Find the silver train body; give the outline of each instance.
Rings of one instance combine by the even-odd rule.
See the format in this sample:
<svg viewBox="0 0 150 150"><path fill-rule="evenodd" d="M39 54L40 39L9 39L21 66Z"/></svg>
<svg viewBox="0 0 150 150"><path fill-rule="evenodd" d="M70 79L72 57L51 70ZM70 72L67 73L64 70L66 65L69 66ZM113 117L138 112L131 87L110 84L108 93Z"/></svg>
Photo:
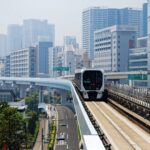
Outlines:
<svg viewBox="0 0 150 150"><path fill-rule="evenodd" d="M75 83L80 92L85 100L101 100L104 94L104 74L103 70L97 69L82 69L75 72Z"/></svg>

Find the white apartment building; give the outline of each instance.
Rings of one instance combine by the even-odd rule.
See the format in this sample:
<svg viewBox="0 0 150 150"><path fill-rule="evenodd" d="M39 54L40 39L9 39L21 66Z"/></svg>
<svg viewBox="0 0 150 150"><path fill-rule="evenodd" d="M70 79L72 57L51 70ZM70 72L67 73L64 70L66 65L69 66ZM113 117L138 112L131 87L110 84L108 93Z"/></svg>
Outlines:
<svg viewBox="0 0 150 150"><path fill-rule="evenodd" d="M15 77L36 77L36 69L37 71L36 64L36 52L37 54L36 50L38 50L34 47L30 47L30 48L21 49L11 52L10 57L10 76Z"/></svg>

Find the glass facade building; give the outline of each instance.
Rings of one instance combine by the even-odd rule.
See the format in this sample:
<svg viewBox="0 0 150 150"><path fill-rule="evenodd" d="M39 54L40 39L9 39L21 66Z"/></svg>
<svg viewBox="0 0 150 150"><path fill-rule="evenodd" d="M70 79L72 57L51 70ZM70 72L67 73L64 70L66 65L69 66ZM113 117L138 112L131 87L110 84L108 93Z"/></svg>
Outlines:
<svg viewBox="0 0 150 150"><path fill-rule="evenodd" d="M94 57L94 32L99 29L101 29L114 25L128 25L136 27L137 35L140 36L142 35L142 10L138 9L127 8L119 9L112 9L96 7L91 7L93 8L89 8L83 11L82 16L82 41L83 47L88 53L89 58L93 59Z"/></svg>
<svg viewBox="0 0 150 150"><path fill-rule="evenodd" d="M22 49L22 26L13 24L14 25L9 25L7 31L7 46L8 52L10 52L20 49Z"/></svg>
<svg viewBox="0 0 150 150"><path fill-rule="evenodd" d="M148 14L148 5L149 4L145 3L143 5L143 36L147 36L148 32L147 29L148 31L148 24L147 20Z"/></svg>
<svg viewBox="0 0 150 150"><path fill-rule="evenodd" d="M37 64L38 68L38 76L44 76L49 74L49 48L53 47L53 43L51 42L39 42L38 47L37 58L38 60L37 59L38 66Z"/></svg>
<svg viewBox="0 0 150 150"><path fill-rule="evenodd" d="M137 39L137 48L131 49L129 49L129 64L128 62L129 67L129 71L147 71L148 69L148 46L147 48L148 44L148 38L146 37L142 37ZM147 80L141 80L139 79L135 80L136 79L132 80L133 84L133 86L138 87L147 87Z"/></svg>
<svg viewBox="0 0 150 150"><path fill-rule="evenodd" d="M150 0L146 1L148 2L148 19L147 17L148 23L148 81L150 81ZM150 82L148 82L148 88L150 88Z"/></svg>
<svg viewBox="0 0 150 150"><path fill-rule="evenodd" d="M140 48L130 49L129 52L129 71L147 71L147 65L148 67L147 58L147 49L146 47L144 48Z"/></svg>
<svg viewBox="0 0 150 150"><path fill-rule="evenodd" d="M55 40L55 26L52 24L48 24L47 20L41 20L31 19L27 19L29 20L24 20L23 25L23 47L25 48L30 46L34 46L38 44L39 41L48 41L53 43L54 46Z"/></svg>

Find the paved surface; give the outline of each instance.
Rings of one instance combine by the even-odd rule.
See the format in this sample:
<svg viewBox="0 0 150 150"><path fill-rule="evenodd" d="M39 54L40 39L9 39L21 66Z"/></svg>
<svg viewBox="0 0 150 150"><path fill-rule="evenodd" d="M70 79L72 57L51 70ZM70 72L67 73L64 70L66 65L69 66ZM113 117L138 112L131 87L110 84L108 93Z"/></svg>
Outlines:
<svg viewBox="0 0 150 150"><path fill-rule="evenodd" d="M34 146L33 150L41 150L42 148L42 127L44 130L45 135L49 134L48 133L48 120L45 118L41 118L40 121L40 125L38 134L36 142ZM46 150L47 150L48 144L43 143L45 144L44 145L43 149Z"/></svg>
<svg viewBox="0 0 150 150"><path fill-rule="evenodd" d="M66 140L56 140L56 145L55 150L79 150L77 127L77 125L76 121L74 117L74 113L68 108L64 106L59 105L57 106L56 107L58 114L58 125L57 136L56 136L57 138L62 137L66 138L64 139Z"/></svg>
<svg viewBox="0 0 150 150"><path fill-rule="evenodd" d="M134 149L141 150L149 150L150 142L150 135L128 119L118 112L113 108L107 104L102 102L86 102L86 104L91 112L94 116L97 121L109 140L112 145L114 149L120 150L125 150L130 149L130 150Z"/></svg>

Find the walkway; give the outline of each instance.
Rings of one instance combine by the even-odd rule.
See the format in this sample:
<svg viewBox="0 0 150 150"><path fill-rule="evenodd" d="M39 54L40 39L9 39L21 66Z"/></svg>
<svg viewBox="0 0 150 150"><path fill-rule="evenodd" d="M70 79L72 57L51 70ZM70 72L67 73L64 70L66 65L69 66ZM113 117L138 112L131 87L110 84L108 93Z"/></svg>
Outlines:
<svg viewBox="0 0 150 150"><path fill-rule="evenodd" d="M48 120L45 118L40 118L40 124L39 131L36 142L34 146L33 150L42 150L42 127L44 130L44 134L47 135L48 133L48 129L47 131L48 127ZM49 144L45 143L44 144L43 150L47 150L48 145Z"/></svg>

